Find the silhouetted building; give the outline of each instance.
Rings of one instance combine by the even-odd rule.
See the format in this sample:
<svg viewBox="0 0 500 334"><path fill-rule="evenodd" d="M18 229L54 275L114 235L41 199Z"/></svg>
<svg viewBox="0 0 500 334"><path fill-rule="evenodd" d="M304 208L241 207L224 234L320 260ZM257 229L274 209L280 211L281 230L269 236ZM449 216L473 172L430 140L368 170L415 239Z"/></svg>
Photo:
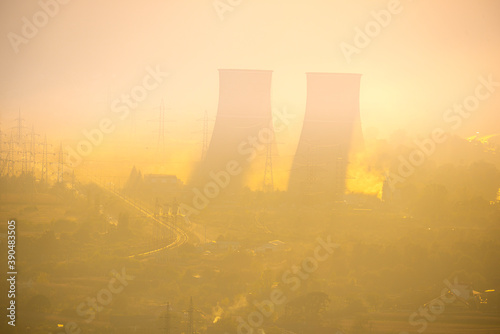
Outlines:
<svg viewBox="0 0 500 334"><path fill-rule="evenodd" d="M271 106L271 85L272 71L260 70L219 69L219 96L218 109L213 132L206 154L205 160L201 162L192 175L191 184L202 186L213 180L209 172L217 173L228 170L228 164L232 162L232 171L241 171L230 176L230 187L243 186L249 167L256 157L254 154L265 154L265 143L273 136ZM261 149L256 149L254 145L258 145Z"/></svg>
<svg viewBox="0 0 500 334"><path fill-rule="evenodd" d="M361 74L337 73L307 73L307 96L305 117L301 134L290 176L288 188L290 192L333 199L343 195L345 191L347 166L350 151L355 147L360 147L363 142L362 138L359 105L359 95Z"/></svg>

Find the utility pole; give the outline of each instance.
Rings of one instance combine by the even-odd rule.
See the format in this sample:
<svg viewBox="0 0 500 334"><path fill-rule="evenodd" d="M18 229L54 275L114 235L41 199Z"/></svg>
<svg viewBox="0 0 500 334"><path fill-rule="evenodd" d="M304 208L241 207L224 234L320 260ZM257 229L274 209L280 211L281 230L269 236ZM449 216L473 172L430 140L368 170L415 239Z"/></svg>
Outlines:
<svg viewBox="0 0 500 334"><path fill-rule="evenodd" d="M177 221L179 213L179 205L176 198L174 198L172 202L172 212L173 224L174 228L177 228ZM172 235L174 234L173 230L172 232L171 230Z"/></svg>
<svg viewBox="0 0 500 334"><path fill-rule="evenodd" d="M160 106L159 118L157 119L150 120L148 121L159 122L158 135L157 152L160 153L164 153L166 148L165 143L165 123L169 122L173 122L171 121L167 121L166 118L166 113L167 109L165 106L164 100L162 98Z"/></svg>
<svg viewBox="0 0 500 334"><path fill-rule="evenodd" d="M159 199L160 198L156 197L155 202L154 217L157 218L158 218L158 217L160 213L160 204Z"/></svg>
<svg viewBox="0 0 500 334"><path fill-rule="evenodd" d="M153 241L152 247L156 247L160 244L161 240L161 225L159 224L155 221L153 227L153 234L154 232L152 243ZM160 207L161 205L158 197L156 197L155 201L155 205L153 215L154 213L154 218L161 221L161 217L160 214L161 212Z"/></svg>
<svg viewBox="0 0 500 334"><path fill-rule="evenodd" d="M34 178L35 176L36 156L36 136L34 128L34 126L32 126L32 128L30 138L30 160L31 172L33 176Z"/></svg>
<svg viewBox="0 0 500 334"><path fill-rule="evenodd" d="M194 312L193 301L192 297L190 297L190 303L188 311L188 321L187 334L194 334L194 320L193 316Z"/></svg>
<svg viewBox="0 0 500 334"><path fill-rule="evenodd" d="M164 318L165 318L165 334L171 334L171 322L170 307L169 302L167 302L166 311Z"/></svg>
<svg viewBox="0 0 500 334"><path fill-rule="evenodd" d="M42 184L44 182L48 183L48 158L47 143L47 139L46 135L45 135L43 147L42 166L41 180Z"/></svg>
<svg viewBox="0 0 500 334"><path fill-rule="evenodd" d="M23 175L28 174L28 153L26 145L26 142L23 142L22 153L22 173Z"/></svg>

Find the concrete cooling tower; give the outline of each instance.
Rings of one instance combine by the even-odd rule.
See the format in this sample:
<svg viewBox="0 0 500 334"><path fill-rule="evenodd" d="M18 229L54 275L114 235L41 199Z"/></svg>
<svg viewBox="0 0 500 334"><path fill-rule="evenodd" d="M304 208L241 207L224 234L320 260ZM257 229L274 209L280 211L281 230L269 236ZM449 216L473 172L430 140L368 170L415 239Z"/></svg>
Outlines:
<svg viewBox="0 0 500 334"><path fill-rule="evenodd" d="M231 188L235 186L243 186L245 177L254 158L254 153L262 153L253 147L252 138L257 138L256 146L262 144L259 139L267 139L270 132L272 136L271 88L272 71L260 70L219 69L219 97L218 108L212 136L206 153L205 160L201 162L197 171L193 174L192 183L201 186L212 180L214 173L228 170L228 164L231 164L230 169L234 170L230 180Z"/></svg>
<svg viewBox="0 0 500 334"><path fill-rule="evenodd" d="M359 106L360 74L326 73L307 73L307 96L305 117L299 142L291 170L288 188L290 193L308 195L319 197L324 196L328 199L340 199L345 192L347 167L349 154L352 149L362 145L362 138Z"/></svg>

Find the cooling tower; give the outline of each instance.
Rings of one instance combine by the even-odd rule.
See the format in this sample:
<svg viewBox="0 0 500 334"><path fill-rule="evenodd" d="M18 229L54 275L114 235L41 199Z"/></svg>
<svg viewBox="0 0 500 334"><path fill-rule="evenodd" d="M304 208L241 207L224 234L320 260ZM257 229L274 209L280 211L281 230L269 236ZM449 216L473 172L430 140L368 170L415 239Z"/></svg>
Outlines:
<svg viewBox="0 0 500 334"><path fill-rule="evenodd" d="M325 196L329 199L338 197L345 193L346 175L349 154L352 149L362 144L362 140L359 105L360 74L316 73L307 73L307 96L305 116L302 131L290 175L288 190L293 194L297 194Z"/></svg>
<svg viewBox="0 0 500 334"><path fill-rule="evenodd" d="M249 166L255 158L254 153L258 155L266 153L264 143L272 132L271 116L271 85L272 71L260 70L219 69L219 94L218 109L212 136L207 150L205 159L200 165L193 177L193 182L198 185L203 185L212 179L210 172L215 173L226 170L228 163L232 162L241 168L241 172L231 177L231 186L242 186Z"/></svg>

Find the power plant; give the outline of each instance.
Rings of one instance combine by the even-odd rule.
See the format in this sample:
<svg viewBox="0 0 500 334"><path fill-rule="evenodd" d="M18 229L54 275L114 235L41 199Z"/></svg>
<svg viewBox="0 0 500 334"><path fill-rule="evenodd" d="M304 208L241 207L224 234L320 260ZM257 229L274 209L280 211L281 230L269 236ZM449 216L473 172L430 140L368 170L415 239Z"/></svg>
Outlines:
<svg viewBox="0 0 500 334"><path fill-rule="evenodd" d="M362 146L363 141L360 121L359 96L361 74L341 73L307 73L307 96L305 116L299 142L290 173L288 190L291 194L320 195L335 200L345 193L347 164L351 150ZM231 179L232 186L243 186L248 169L256 153L268 154L262 168L265 189L266 180L272 176L269 148L275 146L274 136L271 119L271 71L249 70L225 70L219 70L220 81L219 104L213 134L204 159L199 165L192 178L197 185L203 185L210 181L209 174L225 170L229 161L236 161L241 170L241 174ZM265 144L266 149L250 151L252 139L256 147ZM267 137L272 138L266 143L260 142ZM261 136L267 132L271 134Z"/></svg>
<svg viewBox="0 0 500 334"><path fill-rule="evenodd" d="M294 159L290 176L288 189L291 194L298 193L306 195L320 195L329 198L337 198L345 193L345 185L348 160L351 149L361 147L363 143L359 108L360 74L340 73L307 73L307 91L306 110L301 135Z"/></svg>
<svg viewBox="0 0 500 334"><path fill-rule="evenodd" d="M262 70L219 69L219 95L218 108L212 136L203 160L195 171L192 180L193 184L202 185L209 181L211 172L215 173L226 170L228 163L232 163L241 172L231 177L231 188L235 186L243 186L248 169L258 150L254 148L253 142L258 140L260 145L263 138L267 141L273 139L271 104L271 87L272 71ZM265 150L261 150L264 155Z"/></svg>
<svg viewBox="0 0 500 334"><path fill-rule="evenodd" d="M207 196L217 194L222 190L213 188L230 188L232 193L247 185L250 175L260 177L263 182L262 190L273 191L273 153L276 149L272 119L271 94L272 70L219 69L219 96L217 113L211 139L208 130L208 117L205 113L203 136L203 158L195 167L188 184L197 187ZM293 195L314 196L318 195L328 200L336 200L345 193L349 154L363 145L360 117L359 100L361 74L343 73L306 73L307 85L306 109L301 134L291 168L288 183L288 192ZM9 149L0 150L2 160L0 174L14 175L16 162L23 162L23 171L34 170L33 166L35 154L27 149L28 140L22 145L11 136L11 141L6 143ZM48 182L49 178L49 162L46 141L42 156L41 181ZM60 183L63 179L64 155L60 149L57 172L57 179ZM22 126L19 115L17 134L18 141L22 136ZM24 159L16 155L24 146ZM163 132L160 125L159 147L163 139ZM30 140L34 141L33 133Z"/></svg>

